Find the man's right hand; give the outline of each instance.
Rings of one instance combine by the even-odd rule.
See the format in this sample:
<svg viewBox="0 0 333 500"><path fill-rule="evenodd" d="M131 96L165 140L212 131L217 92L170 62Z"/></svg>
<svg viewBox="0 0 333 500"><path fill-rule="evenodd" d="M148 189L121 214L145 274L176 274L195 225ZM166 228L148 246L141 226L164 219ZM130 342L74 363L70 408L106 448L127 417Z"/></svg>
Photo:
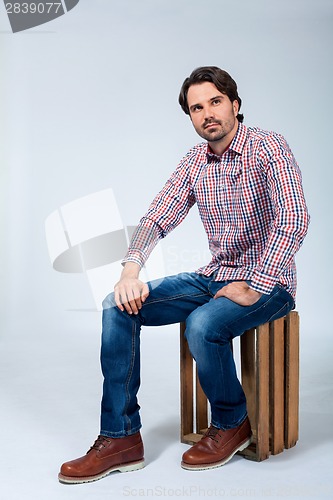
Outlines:
<svg viewBox="0 0 333 500"><path fill-rule="evenodd" d="M126 310L128 314L138 314L138 313L149 294L149 289L147 284L138 279L140 269L139 265L133 262L127 262L124 267L120 280L114 287L116 306L122 311Z"/></svg>

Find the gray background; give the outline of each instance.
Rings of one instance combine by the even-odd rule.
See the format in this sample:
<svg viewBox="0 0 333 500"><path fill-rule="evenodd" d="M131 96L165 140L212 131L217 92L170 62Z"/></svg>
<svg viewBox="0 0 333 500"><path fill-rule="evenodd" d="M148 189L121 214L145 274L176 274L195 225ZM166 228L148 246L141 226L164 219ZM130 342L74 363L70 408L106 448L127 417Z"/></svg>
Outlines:
<svg viewBox="0 0 333 500"><path fill-rule="evenodd" d="M0 11L1 75L0 83L1 115L1 341L1 438L0 477L8 499L35 498L100 498L136 496L140 487L146 496L162 491L163 496L179 496L178 487L192 487L191 497L209 495L209 489L220 488L220 496L261 498L267 496L332 498L332 488L329 480L332 408L332 328L330 320L332 269L330 258L331 201L332 29L333 2L328 0L236 1L201 0L81 1L71 12L45 25L13 35L4 9ZM57 483L58 465L85 452L98 434L99 405L101 390L99 363L100 314L92 311L93 301L84 276L61 274L52 269L46 247L44 223L47 216L64 203L112 186L125 224L136 224L152 199L189 148L199 140L177 102L180 85L194 67L213 64L228 70L238 83L246 123L279 132L286 137L302 169L305 193L312 218L309 233L297 258L299 282L297 306L301 316L301 438L296 448L258 465L238 458L222 469L198 473L183 472L179 467L180 455L187 448L178 442L178 332L176 326L145 330L142 341L142 388L140 394L148 466L141 472L125 475L117 474L91 485L67 488ZM206 241L195 207L184 223L162 243L168 273L193 269L207 261Z"/></svg>

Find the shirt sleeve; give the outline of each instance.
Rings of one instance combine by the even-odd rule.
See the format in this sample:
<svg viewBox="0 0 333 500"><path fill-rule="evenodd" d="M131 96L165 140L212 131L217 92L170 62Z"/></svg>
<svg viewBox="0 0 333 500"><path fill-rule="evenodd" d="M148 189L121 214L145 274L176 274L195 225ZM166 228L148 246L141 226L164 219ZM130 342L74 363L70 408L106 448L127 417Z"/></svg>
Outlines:
<svg viewBox="0 0 333 500"><path fill-rule="evenodd" d="M273 289L286 269L292 265L294 257L301 245L307 232L310 219L303 193L301 173L296 161L285 139L281 135L274 134L263 141L259 153L259 166L264 169L273 210L274 216L268 238L259 262L251 281L251 288L259 292L269 294Z"/></svg>
<svg viewBox="0 0 333 500"><path fill-rule="evenodd" d="M133 235L128 251L122 262L123 264L129 261L137 262L141 267L144 265L156 244L177 226L182 222L195 202L195 198L193 192L190 181L189 168L187 157L185 157L171 176L162 189L153 200L147 212L141 220Z"/></svg>

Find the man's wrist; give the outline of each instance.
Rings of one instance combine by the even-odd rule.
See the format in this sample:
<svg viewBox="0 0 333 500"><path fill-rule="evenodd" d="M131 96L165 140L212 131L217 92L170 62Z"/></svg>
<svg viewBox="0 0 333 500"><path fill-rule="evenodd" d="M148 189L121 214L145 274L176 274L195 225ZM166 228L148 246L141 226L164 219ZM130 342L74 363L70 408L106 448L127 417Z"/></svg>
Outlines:
<svg viewBox="0 0 333 500"><path fill-rule="evenodd" d="M139 265L135 262L134 262L129 261L124 264L124 266L123 270L121 274L121 278L131 278L136 279L139 277L140 269L141 269Z"/></svg>

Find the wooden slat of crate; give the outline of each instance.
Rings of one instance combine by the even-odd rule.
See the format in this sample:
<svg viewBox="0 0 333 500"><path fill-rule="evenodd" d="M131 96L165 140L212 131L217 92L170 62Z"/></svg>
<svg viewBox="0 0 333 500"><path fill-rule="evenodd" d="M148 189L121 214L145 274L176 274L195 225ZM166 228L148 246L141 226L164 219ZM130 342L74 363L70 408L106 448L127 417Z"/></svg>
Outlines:
<svg viewBox="0 0 333 500"><path fill-rule="evenodd" d="M269 331L270 353L270 412L271 446L271 453L276 454L281 453L284 449L284 416L285 394L285 372L284 368L285 358L285 344L284 340L285 322L283 317L271 323Z"/></svg>
<svg viewBox="0 0 333 500"><path fill-rule="evenodd" d="M285 448L290 448L294 446L298 440L299 434L299 316L296 311L292 311L286 318L286 326L285 335L286 339L285 366L285 378L286 382L285 391Z"/></svg>
<svg viewBox="0 0 333 500"><path fill-rule="evenodd" d="M256 448L257 460L261 461L269 457L270 452L269 443L269 359L269 324L268 323L259 326L256 330L257 334L256 343L256 403L256 415L257 419L256 424L257 439Z"/></svg>

